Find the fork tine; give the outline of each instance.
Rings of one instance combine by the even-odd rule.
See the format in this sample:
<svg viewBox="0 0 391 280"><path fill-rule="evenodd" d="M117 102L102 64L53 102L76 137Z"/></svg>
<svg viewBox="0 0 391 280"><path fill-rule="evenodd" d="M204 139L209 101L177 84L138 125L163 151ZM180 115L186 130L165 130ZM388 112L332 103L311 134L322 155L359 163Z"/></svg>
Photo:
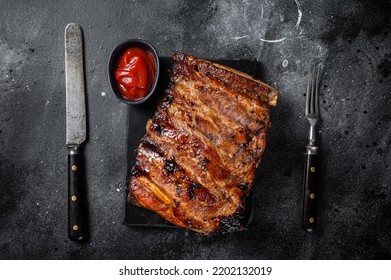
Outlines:
<svg viewBox="0 0 391 280"><path fill-rule="evenodd" d="M311 74L311 83L312 81L311 96L310 109L310 113L313 114L315 113L315 98L316 80L316 63L314 62L313 66L311 68L312 73Z"/></svg>
<svg viewBox="0 0 391 280"><path fill-rule="evenodd" d="M308 78L307 89L306 98L306 102L305 111L306 117L310 112L310 103L311 87L311 67L309 73Z"/></svg>
<svg viewBox="0 0 391 280"><path fill-rule="evenodd" d="M322 66L322 65L320 62L317 66L317 75L316 79L315 96L315 109L314 114L317 115L319 114L319 81L320 73Z"/></svg>

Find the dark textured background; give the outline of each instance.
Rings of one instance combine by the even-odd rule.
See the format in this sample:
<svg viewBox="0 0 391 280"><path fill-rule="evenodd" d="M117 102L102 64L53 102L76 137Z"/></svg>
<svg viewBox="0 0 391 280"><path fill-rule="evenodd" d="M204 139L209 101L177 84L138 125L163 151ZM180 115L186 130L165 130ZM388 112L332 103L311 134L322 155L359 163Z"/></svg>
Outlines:
<svg viewBox="0 0 391 280"><path fill-rule="evenodd" d="M318 1L298 0L302 10L302 18L299 27L295 27L298 16L296 0L274 1L78 1L0 1L0 259L233 259L364 259L391 258L391 180L390 176L391 112L391 34L389 1ZM273 124L269 134L269 143L256 179L254 190L255 210L253 223L249 231L214 237L201 236L186 230L130 228L122 225L124 214L124 183L126 175L126 106L118 101L110 91L106 67L110 51L119 42L131 38L142 38L154 44L162 56L168 56L174 49L205 58L240 59L257 59L261 65L260 78L278 88L281 94L278 105L272 112ZM64 29L68 22L78 22L84 31L89 140L85 148L86 156L91 234L89 242L81 245L68 241L66 232L67 216L67 185L65 133ZM301 215L303 152L306 142L308 125L303 115L306 78L310 62L314 58L325 60L325 71L321 88L321 103L320 144L321 148L320 223L318 231L311 235L302 231L300 224ZM270 43L261 41L283 39L280 43Z"/></svg>

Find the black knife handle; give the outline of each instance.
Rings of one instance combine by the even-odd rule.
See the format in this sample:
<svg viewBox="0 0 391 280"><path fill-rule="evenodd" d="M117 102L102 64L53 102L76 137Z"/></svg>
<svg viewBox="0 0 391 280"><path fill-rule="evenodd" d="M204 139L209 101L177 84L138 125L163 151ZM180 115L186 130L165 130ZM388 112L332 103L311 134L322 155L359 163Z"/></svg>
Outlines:
<svg viewBox="0 0 391 280"><path fill-rule="evenodd" d="M317 201L318 197L317 186L317 171L318 173L316 162L316 154L307 153L305 156L305 165L303 185L304 185L303 192L303 209L302 226L305 231L309 232L313 232L316 227L317 223Z"/></svg>
<svg viewBox="0 0 391 280"><path fill-rule="evenodd" d="M79 148L69 148L68 161L68 235L71 241L84 241L87 237L86 205L85 196L85 178L83 161L83 157L80 152Z"/></svg>

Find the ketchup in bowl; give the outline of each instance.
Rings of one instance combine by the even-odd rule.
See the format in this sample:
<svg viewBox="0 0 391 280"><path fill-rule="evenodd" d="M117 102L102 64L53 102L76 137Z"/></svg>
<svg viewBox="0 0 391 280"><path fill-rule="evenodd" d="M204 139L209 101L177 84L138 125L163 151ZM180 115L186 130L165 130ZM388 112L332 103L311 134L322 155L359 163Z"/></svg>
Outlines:
<svg viewBox="0 0 391 280"><path fill-rule="evenodd" d="M115 71L116 86L123 96L131 100L143 99L149 92L155 80L155 76L156 68L155 61L152 55L143 49L135 47L131 47L126 49L118 59Z"/></svg>
<svg viewBox="0 0 391 280"><path fill-rule="evenodd" d="M156 91L159 77L160 67L158 54L154 47L150 44L142 40L136 39L131 39L118 44L113 50L110 56L108 67L108 75L111 87L116 97L126 104L133 105L141 104L150 98L154 93Z"/></svg>

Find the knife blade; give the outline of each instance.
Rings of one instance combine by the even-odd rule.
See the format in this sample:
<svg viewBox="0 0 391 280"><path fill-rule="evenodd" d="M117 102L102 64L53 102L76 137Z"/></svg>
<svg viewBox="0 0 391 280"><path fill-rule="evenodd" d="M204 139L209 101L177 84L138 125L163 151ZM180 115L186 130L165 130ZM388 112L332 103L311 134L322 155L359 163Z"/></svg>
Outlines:
<svg viewBox="0 0 391 280"><path fill-rule="evenodd" d="M86 139L87 130L86 119L86 110L84 80L83 53L82 34L81 28L76 23L69 23L65 29L65 58L66 92L66 145L68 149L68 235L71 240L76 241L86 240L87 232L85 194L85 179L82 149L81 145Z"/></svg>

